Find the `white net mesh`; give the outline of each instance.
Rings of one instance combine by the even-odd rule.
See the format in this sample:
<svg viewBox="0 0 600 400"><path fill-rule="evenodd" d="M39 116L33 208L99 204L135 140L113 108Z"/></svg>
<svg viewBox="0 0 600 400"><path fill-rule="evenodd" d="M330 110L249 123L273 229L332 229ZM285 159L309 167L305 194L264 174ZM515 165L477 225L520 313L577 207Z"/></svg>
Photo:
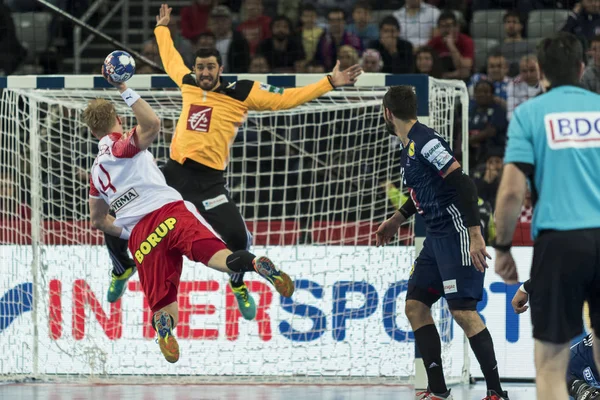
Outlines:
<svg viewBox="0 0 600 400"><path fill-rule="evenodd" d="M253 252L268 255L296 280L297 291L292 300L281 299L255 275L245 279L259 306L256 321L244 322L235 306L235 301L223 275L186 260L179 297L180 321L177 331L183 355L177 364L167 364L157 348L139 282L134 277L120 302L110 305L105 299L111 265L101 234L89 226L87 205L88 175L97 145L81 122L81 112L91 98L104 97L114 101L125 127L132 127L136 121L115 90L4 90L0 107L0 167L2 212L0 230L0 293L0 338L13 349L0 357L0 375L11 380L18 376L108 377L112 380L131 375L147 377L172 375L182 380L189 376L221 375L237 381L255 375L260 383L270 377L380 379L409 382L414 373L414 344L404 310L404 293L414 254L412 224L403 226L396 244L382 249L374 248L374 230L402 199L397 142L385 132L380 106L386 88L371 87L334 92L311 103L288 111L250 113L232 148L228 179L230 189L254 238ZM166 162L171 134L180 112L181 100L178 90L138 90L139 94L150 103L164 123L159 139L150 149L159 164ZM465 379L464 343L442 304L434 312L444 344L444 364L451 381ZM456 88L431 80L430 123L453 143Z"/></svg>

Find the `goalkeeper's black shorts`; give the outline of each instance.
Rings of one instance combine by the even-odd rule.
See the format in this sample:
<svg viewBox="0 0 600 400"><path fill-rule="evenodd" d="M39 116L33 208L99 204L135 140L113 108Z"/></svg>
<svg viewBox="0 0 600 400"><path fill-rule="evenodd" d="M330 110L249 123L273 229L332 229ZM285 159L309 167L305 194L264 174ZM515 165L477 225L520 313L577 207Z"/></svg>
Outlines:
<svg viewBox="0 0 600 400"><path fill-rule="evenodd" d="M540 340L557 344L564 344L582 333L583 329L582 309L585 301L589 302L589 316L593 327L600 330L600 228L565 231L542 231L535 240L533 260L531 271L530 306L534 338Z"/></svg>
<svg viewBox="0 0 600 400"><path fill-rule="evenodd" d="M188 159L183 165L170 159L162 169L167 184L177 190L182 195L183 199L194 204L200 213L218 234L231 251L246 250L251 246L252 236L248 231L244 220L229 194L225 177L223 171L213 169Z"/></svg>

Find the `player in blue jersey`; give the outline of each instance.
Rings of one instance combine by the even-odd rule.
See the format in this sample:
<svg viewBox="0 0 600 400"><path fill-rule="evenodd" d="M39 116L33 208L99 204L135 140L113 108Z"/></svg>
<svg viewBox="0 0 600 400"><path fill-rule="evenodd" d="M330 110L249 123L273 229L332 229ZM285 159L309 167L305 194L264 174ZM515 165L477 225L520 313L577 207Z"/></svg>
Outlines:
<svg viewBox="0 0 600 400"><path fill-rule="evenodd" d="M560 33L539 43L538 52L539 69L551 86L549 91L520 105L515 111L509 126L505 163L496 203L496 271L508 283L516 283L518 279L516 265L510 253L511 244L517 219L529 179L535 206L531 229L534 242L530 297L535 353L537 399L568 400L566 377L570 341L583 332L581 311L585 300L589 303L591 325L597 340L600 324L600 96L578 86L584 68L582 47L575 35ZM596 364L600 362L600 346L593 346Z"/></svg>
<svg viewBox="0 0 600 400"><path fill-rule="evenodd" d="M419 399L439 400L452 398L443 375L440 337L431 315L431 306L443 296L447 299L450 311L469 339L470 345L480 365L487 384L487 400L499 400L508 399L507 393L502 390L499 378L492 337L476 310L477 304L482 298L487 252L480 224L477 191L473 182L463 171L447 143L432 129L417 121L417 99L413 88L409 86L396 86L390 88L384 97L383 106L386 123L391 134L398 136L403 146L401 157L405 186L410 187L410 197L395 214L381 225L376 234L377 246L389 243L405 220L417 212L424 217L427 228L426 239L409 278L405 311L413 329L416 343L422 355L428 378L428 390L417 394Z"/></svg>
<svg viewBox="0 0 600 400"><path fill-rule="evenodd" d="M595 365L593 349L593 335L591 333L570 347L570 358L567 370L567 386L568 392L573 400L600 400L600 375ZM520 314L524 312L528 309L529 291L531 290L531 280L527 280L521 286L514 296L511 303L515 313Z"/></svg>

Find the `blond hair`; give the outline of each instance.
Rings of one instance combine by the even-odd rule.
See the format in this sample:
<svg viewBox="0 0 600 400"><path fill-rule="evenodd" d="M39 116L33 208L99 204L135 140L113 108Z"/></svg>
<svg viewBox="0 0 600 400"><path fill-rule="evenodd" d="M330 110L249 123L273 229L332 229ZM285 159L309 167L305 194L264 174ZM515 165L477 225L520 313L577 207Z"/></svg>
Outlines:
<svg viewBox="0 0 600 400"><path fill-rule="evenodd" d="M114 126L117 115L114 105L109 100L97 98L90 101L82 116L85 124L89 127L93 134L100 137L110 133L110 129Z"/></svg>

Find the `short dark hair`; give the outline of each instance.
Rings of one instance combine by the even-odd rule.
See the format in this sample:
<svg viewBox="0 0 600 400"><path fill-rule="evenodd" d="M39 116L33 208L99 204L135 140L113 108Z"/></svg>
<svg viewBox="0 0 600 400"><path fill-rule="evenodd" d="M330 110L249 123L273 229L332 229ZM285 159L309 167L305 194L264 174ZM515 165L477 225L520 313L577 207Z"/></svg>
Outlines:
<svg viewBox="0 0 600 400"><path fill-rule="evenodd" d="M275 22L281 21L285 21L287 23L290 30L291 35L292 34L294 30L294 27L291 20L286 16L284 15L278 15L272 19L270 25L270 29L272 33Z"/></svg>
<svg viewBox="0 0 600 400"><path fill-rule="evenodd" d="M331 13L342 13L344 20L346 19L346 13L344 9L337 7L335 7L328 10L326 15L328 19Z"/></svg>
<svg viewBox="0 0 600 400"><path fill-rule="evenodd" d="M223 65L222 62L222 57L219 51L219 50L213 48L211 49L204 49L204 48L196 51L195 56L197 58L206 58L214 56L216 59L219 67ZM194 64L195 66L195 62L194 60Z"/></svg>
<svg viewBox="0 0 600 400"><path fill-rule="evenodd" d="M581 43L575 35L567 32L560 32L550 37L545 38L539 43L537 52L539 67L552 86L577 84L580 79L580 73L583 60L583 49Z"/></svg>
<svg viewBox="0 0 600 400"><path fill-rule="evenodd" d="M391 25L395 26L398 30L400 30L400 26L397 19L393 16L392 15L388 15L382 19L379 25L379 29L381 30L382 29L384 25Z"/></svg>
<svg viewBox="0 0 600 400"><path fill-rule="evenodd" d="M194 37L193 41L194 43L198 43L198 42L201 38L208 37L216 41L216 35L213 33L209 31L204 31L206 32L203 32Z"/></svg>
<svg viewBox="0 0 600 400"><path fill-rule="evenodd" d="M317 13L317 9L313 4L309 3L302 5L301 13L302 12L307 11Z"/></svg>
<svg viewBox="0 0 600 400"><path fill-rule="evenodd" d="M438 26L442 21L448 20L452 20L454 24L455 25L459 24L455 13L451 10L444 10L440 15L437 22Z"/></svg>
<svg viewBox="0 0 600 400"><path fill-rule="evenodd" d="M368 1L362 0L358 0L353 7L353 11L357 9L363 9L369 11L372 9L372 8Z"/></svg>
<svg viewBox="0 0 600 400"><path fill-rule="evenodd" d="M475 84L474 89L478 89L476 88L483 85L487 85L490 89L492 93L493 94L495 90L494 84L489 80L487 79L481 79Z"/></svg>
<svg viewBox="0 0 600 400"><path fill-rule="evenodd" d="M590 45L595 42L600 42L600 35L597 35L593 37L590 41Z"/></svg>
<svg viewBox="0 0 600 400"><path fill-rule="evenodd" d="M503 17L503 22L505 23L508 19L509 18L517 18L522 25L522 22L521 15L518 11L514 10L510 10L506 12Z"/></svg>
<svg viewBox="0 0 600 400"><path fill-rule="evenodd" d="M405 85L391 86L383 98L383 106L391 111L394 116L399 119L405 121L417 119L417 96L415 90L412 86Z"/></svg>

